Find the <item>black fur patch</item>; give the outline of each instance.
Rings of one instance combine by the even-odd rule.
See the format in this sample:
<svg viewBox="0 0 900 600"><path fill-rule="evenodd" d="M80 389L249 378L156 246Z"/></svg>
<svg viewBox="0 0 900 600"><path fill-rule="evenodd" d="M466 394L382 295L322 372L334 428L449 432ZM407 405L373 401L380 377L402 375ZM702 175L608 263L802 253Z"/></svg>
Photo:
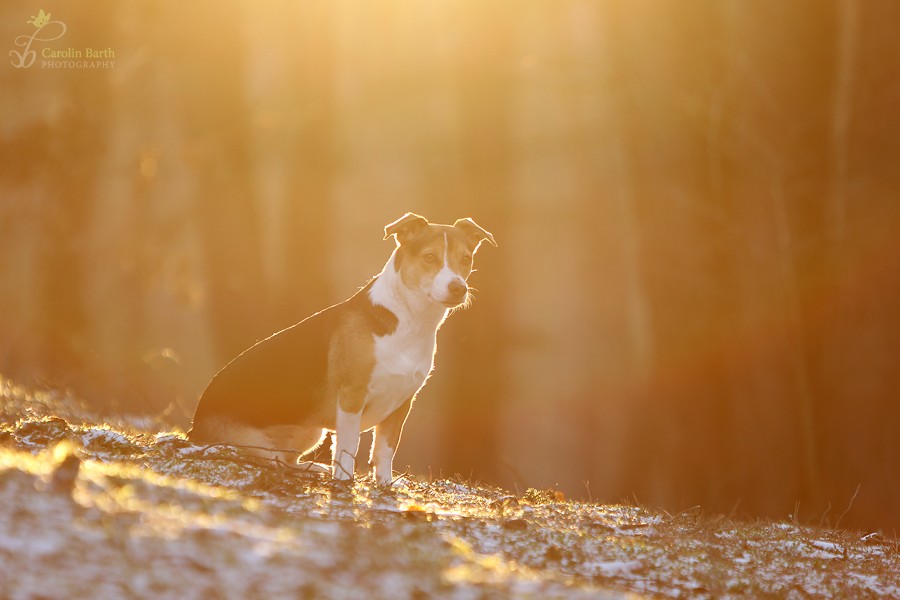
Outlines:
<svg viewBox="0 0 900 600"><path fill-rule="evenodd" d="M399 321L396 315L384 306L373 304L369 296L368 292L377 278L375 278L349 300L348 303L360 297L365 302L360 302L367 321L374 334L380 337L393 333L397 328Z"/></svg>

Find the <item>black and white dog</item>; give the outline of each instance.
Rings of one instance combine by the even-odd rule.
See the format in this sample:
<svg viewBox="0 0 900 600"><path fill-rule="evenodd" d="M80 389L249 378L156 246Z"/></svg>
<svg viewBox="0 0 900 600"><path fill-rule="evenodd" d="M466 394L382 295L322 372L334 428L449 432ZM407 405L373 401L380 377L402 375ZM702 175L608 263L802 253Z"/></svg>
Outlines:
<svg viewBox="0 0 900 600"><path fill-rule="evenodd" d="M496 246L492 235L469 218L457 220L454 226L431 224L423 217L410 213L385 227L385 239L395 235L397 246L381 273L350 299L322 311L254 345L232 361L214 377L200 399L188 439L201 444L219 443L296 450L305 454L319 446L329 430L336 433L331 471L337 480L352 480L361 432L375 427L371 461L379 485L392 482L392 462L411 403L433 369L437 331L451 310L470 301L466 280L472 271L473 256L484 239ZM274 457L277 452L253 451L259 456ZM326 472L327 466L310 464ZM278 456L287 463L289 456Z"/></svg>

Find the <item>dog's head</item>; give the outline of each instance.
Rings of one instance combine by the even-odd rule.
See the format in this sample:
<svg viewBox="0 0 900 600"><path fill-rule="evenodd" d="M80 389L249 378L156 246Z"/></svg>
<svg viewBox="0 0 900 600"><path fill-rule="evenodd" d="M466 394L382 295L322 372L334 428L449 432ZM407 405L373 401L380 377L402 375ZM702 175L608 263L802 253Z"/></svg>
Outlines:
<svg viewBox="0 0 900 600"><path fill-rule="evenodd" d="M394 235L399 246L394 259L394 267L400 274L404 285L411 290L419 291L435 303L448 308L454 308L467 302L470 296L466 281L472 270L473 256L484 239L496 247L492 234L479 226L470 218L457 220L453 226L431 224L424 218L410 212L385 227L385 240Z"/></svg>

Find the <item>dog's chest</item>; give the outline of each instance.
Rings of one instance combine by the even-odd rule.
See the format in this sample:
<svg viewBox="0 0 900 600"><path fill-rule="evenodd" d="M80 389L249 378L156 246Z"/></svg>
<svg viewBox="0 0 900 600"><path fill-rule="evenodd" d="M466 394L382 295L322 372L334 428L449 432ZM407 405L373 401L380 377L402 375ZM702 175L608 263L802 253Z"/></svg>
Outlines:
<svg viewBox="0 0 900 600"><path fill-rule="evenodd" d="M410 398L424 383L433 366L436 337L436 331L418 331L401 326L394 334L375 338L375 364L369 384L363 417L363 430L378 424Z"/></svg>

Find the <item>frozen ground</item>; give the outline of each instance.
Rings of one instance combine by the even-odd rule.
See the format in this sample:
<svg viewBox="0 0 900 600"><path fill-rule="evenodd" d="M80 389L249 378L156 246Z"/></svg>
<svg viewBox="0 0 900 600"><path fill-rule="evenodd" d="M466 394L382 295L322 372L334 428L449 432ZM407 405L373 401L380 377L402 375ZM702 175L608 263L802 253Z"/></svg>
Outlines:
<svg viewBox="0 0 900 600"><path fill-rule="evenodd" d="M269 599L359 598L363 599L618 598L900 598L900 556L896 542L861 533L813 530L787 522L735 522L694 512L674 516L637 507L571 503L551 491L529 490L520 498L498 489L471 487L462 481L408 482L405 488L387 493L364 479L349 489L332 489L326 482L255 465L235 449L193 447L176 434L154 434L129 424L106 425L88 417L69 400L17 388L5 380L0 384L0 598L21 600L90 598Z"/></svg>

